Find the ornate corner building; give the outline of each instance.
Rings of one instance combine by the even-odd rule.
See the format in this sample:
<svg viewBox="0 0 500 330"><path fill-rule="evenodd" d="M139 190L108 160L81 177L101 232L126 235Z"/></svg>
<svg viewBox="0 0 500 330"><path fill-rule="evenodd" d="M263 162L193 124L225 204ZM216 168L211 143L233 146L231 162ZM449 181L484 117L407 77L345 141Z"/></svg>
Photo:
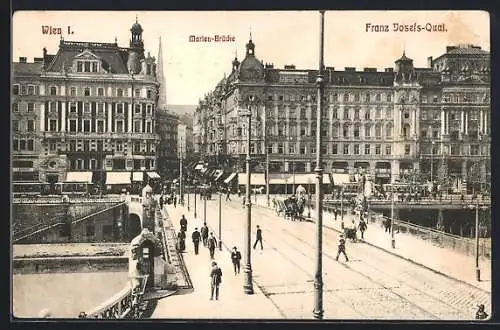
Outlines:
<svg viewBox="0 0 500 330"><path fill-rule="evenodd" d="M13 126L13 181L23 181L61 182L66 180L69 172L92 172L92 182L104 185L109 172L155 171L157 167L157 149L159 142L157 131L158 102L160 88L155 58L145 52L142 36L143 30L137 20L130 30L131 34L130 45L126 48L118 46L117 42L111 43L81 42L60 40L59 49L56 54L48 54L44 47L42 58L36 58L32 64L24 58L13 64L12 122Z"/></svg>
<svg viewBox="0 0 500 330"><path fill-rule="evenodd" d="M325 110L323 114L321 132L324 141L320 151L324 156L325 172L354 174L361 170L370 175L380 184L402 179L416 174L436 180L443 171L457 182L465 179L473 173L478 173L481 183L490 183L490 54L476 45L447 46L445 53L434 60L429 56L427 68L414 68L413 61L404 54L395 61L395 66L379 71L375 68L364 68L362 72L348 66L342 72L332 67L325 67ZM196 110L193 129L195 148L206 159L227 159L244 172L243 160L248 146L257 160L254 165L269 157L269 173L310 173L314 169L316 125L317 70L298 70L292 64L280 69L258 60L255 54L255 43L250 39L246 46L246 54L241 63L235 57L230 75L224 78L201 100ZM240 114L249 108L252 114L252 127L246 127L248 121ZM246 142L250 130L252 142L249 147Z"/></svg>

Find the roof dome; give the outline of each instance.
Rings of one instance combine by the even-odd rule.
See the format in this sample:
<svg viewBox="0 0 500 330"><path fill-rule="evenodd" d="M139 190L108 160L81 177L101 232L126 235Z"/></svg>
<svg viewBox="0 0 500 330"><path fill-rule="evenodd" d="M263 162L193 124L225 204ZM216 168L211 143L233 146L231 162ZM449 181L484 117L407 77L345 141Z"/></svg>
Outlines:
<svg viewBox="0 0 500 330"><path fill-rule="evenodd" d="M141 32L143 31L142 26L138 23L138 19L136 15L136 22L132 25L131 30L131 32Z"/></svg>

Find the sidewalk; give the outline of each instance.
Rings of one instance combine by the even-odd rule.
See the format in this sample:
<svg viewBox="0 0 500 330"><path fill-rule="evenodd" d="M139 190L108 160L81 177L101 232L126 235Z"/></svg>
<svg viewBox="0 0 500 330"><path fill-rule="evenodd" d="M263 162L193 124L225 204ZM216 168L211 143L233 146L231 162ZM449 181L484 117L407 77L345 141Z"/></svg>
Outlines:
<svg viewBox="0 0 500 330"><path fill-rule="evenodd" d="M462 253L430 244L427 242L412 235L394 232L395 242L395 250L391 245L391 237L389 233L386 233L380 222L369 222L367 230L364 235L364 242L415 263L476 287L491 292L491 260L486 258L481 257L479 263L481 274L481 282L477 282L475 270L475 257L466 255ZM328 212L324 212L323 221L325 227L333 229L342 233L340 215L336 222L334 215ZM359 217L344 213L344 224L347 226L351 224L353 219L356 219L356 225ZM266 207L266 195L258 195L256 204L262 207ZM316 213L314 209L311 209L311 217L316 220ZM273 195L270 198L270 204L272 209L272 201ZM358 238L360 238L360 234L358 230ZM304 214L308 213L306 208ZM255 199L251 200L255 203Z"/></svg>
<svg viewBox="0 0 500 330"><path fill-rule="evenodd" d="M194 291L189 293L179 294L160 300L151 318L171 318L216 319L250 319L283 318L271 302L254 284L254 295L246 295L243 290L243 282L244 276L242 267L240 274L235 276L230 257L230 253L224 245L222 252L217 248L215 254L215 259L223 273L219 296L219 300L210 300L210 277L211 261L208 250L200 242L199 255L195 255L191 235L196 226L200 231L203 222L199 219L193 219L192 211L188 213L187 208L179 205L175 208L171 205L166 205L166 209L177 232L180 228L179 221L182 215L186 216L188 223L186 243L186 250L183 254L184 261L193 285ZM199 218L202 214L197 214Z"/></svg>

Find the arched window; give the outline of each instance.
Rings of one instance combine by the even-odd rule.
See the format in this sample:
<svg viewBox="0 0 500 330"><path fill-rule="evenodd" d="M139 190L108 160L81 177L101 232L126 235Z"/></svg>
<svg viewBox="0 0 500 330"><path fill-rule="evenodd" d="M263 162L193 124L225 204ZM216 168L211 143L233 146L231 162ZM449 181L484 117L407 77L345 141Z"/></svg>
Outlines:
<svg viewBox="0 0 500 330"><path fill-rule="evenodd" d="M370 137L371 135L371 125L369 124L365 124L365 137Z"/></svg>
<svg viewBox="0 0 500 330"><path fill-rule="evenodd" d="M381 132L382 130L381 125L379 122L377 125L376 123L375 130L375 135L377 139L380 139L382 134Z"/></svg>
<svg viewBox="0 0 500 330"><path fill-rule="evenodd" d="M360 136L360 126L359 124L355 124L354 127L354 136L355 138L359 138Z"/></svg>
<svg viewBox="0 0 500 330"><path fill-rule="evenodd" d="M349 136L349 126L351 126L347 123L346 122L343 126L343 137L346 138Z"/></svg>
<svg viewBox="0 0 500 330"><path fill-rule="evenodd" d="M392 123L388 123L386 126L386 138L392 138L392 135L393 127Z"/></svg>
<svg viewBox="0 0 500 330"><path fill-rule="evenodd" d="M336 123L335 123L332 128L332 138L337 138L339 134L339 125Z"/></svg>
<svg viewBox="0 0 500 330"><path fill-rule="evenodd" d="M345 102L349 102L349 95L346 91L346 93L344 93L343 100Z"/></svg>

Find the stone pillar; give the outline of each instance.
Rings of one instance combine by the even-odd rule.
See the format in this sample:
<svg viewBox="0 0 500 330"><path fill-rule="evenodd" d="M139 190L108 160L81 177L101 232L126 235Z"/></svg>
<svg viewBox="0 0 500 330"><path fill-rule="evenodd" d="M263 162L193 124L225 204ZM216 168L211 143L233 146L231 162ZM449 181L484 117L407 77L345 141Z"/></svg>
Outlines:
<svg viewBox="0 0 500 330"><path fill-rule="evenodd" d="M468 125L469 115L466 111L465 116L465 123L464 121L465 129L465 135L468 135Z"/></svg>
<svg viewBox="0 0 500 330"><path fill-rule="evenodd" d="M461 173L462 179L466 180L468 175L467 170L467 161L465 160L463 161L462 162L462 166Z"/></svg>
<svg viewBox="0 0 500 330"><path fill-rule="evenodd" d="M391 168L391 182L394 183L396 179L397 180L399 179L400 171L400 165L398 160L393 160Z"/></svg>
<svg viewBox="0 0 500 330"><path fill-rule="evenodd" d="M287 172L289 171L289 163L290 162L286 161L284 163L284 171Z"/></svg>
<svg viewBox="0 0 500 330"><path fill-rule="evenodd" d="M305 167L305 169L307 173L311 172L311 162L306 162Z"/></svg>
<svg viewBox="0 0 500 330"><path fill-rule="evenodd" d="M479 122L478 123L479 127L478 132L479 133L481 134L483 131L483 112L484 111L480 110L478 112L478 118Z"/></svg>
<svg viewBox="0 0 500 330"><path fill-rule="evenodd" d="M445 117L445 112L443 108L441 111L441 136L446 135L446 132L445 127L446 129L445 122L446 118Z"/></svg>
<svg viewBox="0 0 500 330"><path fill-rule="evenodd" d="M132 125L132 121L133 111L132 107L133 107L131 103L129 104L128 105L128 133L129 133L133 132Z"/></svg>
<svg viewBox="0 0 500 330"><path fill-rule="evenodd" d="M465 115L464 110L461 111L461 115L460 132L460 136L465 133L465 122L464 124L465 119Z"/></svg>
<svg viewBox="0 0 500 330"><path fill-rule="evenodd" d="M46 130L45 125L45 104L43 101L40 105L40 131L42 131L42 132Z"/></svg>
<svg viewBox="0 0 500 330"><path fill-rule="evenodd" d="M61 112L62 110L61 119L61 125L60 130L61 132L65 132L66 130L66 103L64 102L62 102L62 107Z"/></svg>
<svg viewBox="0 0 500 330"><path fill-rule="evenodd" d="M105 103L107 107L108 111L107 131L107 132L111 132L112 130L112 110L111 103Z"/></svg>

